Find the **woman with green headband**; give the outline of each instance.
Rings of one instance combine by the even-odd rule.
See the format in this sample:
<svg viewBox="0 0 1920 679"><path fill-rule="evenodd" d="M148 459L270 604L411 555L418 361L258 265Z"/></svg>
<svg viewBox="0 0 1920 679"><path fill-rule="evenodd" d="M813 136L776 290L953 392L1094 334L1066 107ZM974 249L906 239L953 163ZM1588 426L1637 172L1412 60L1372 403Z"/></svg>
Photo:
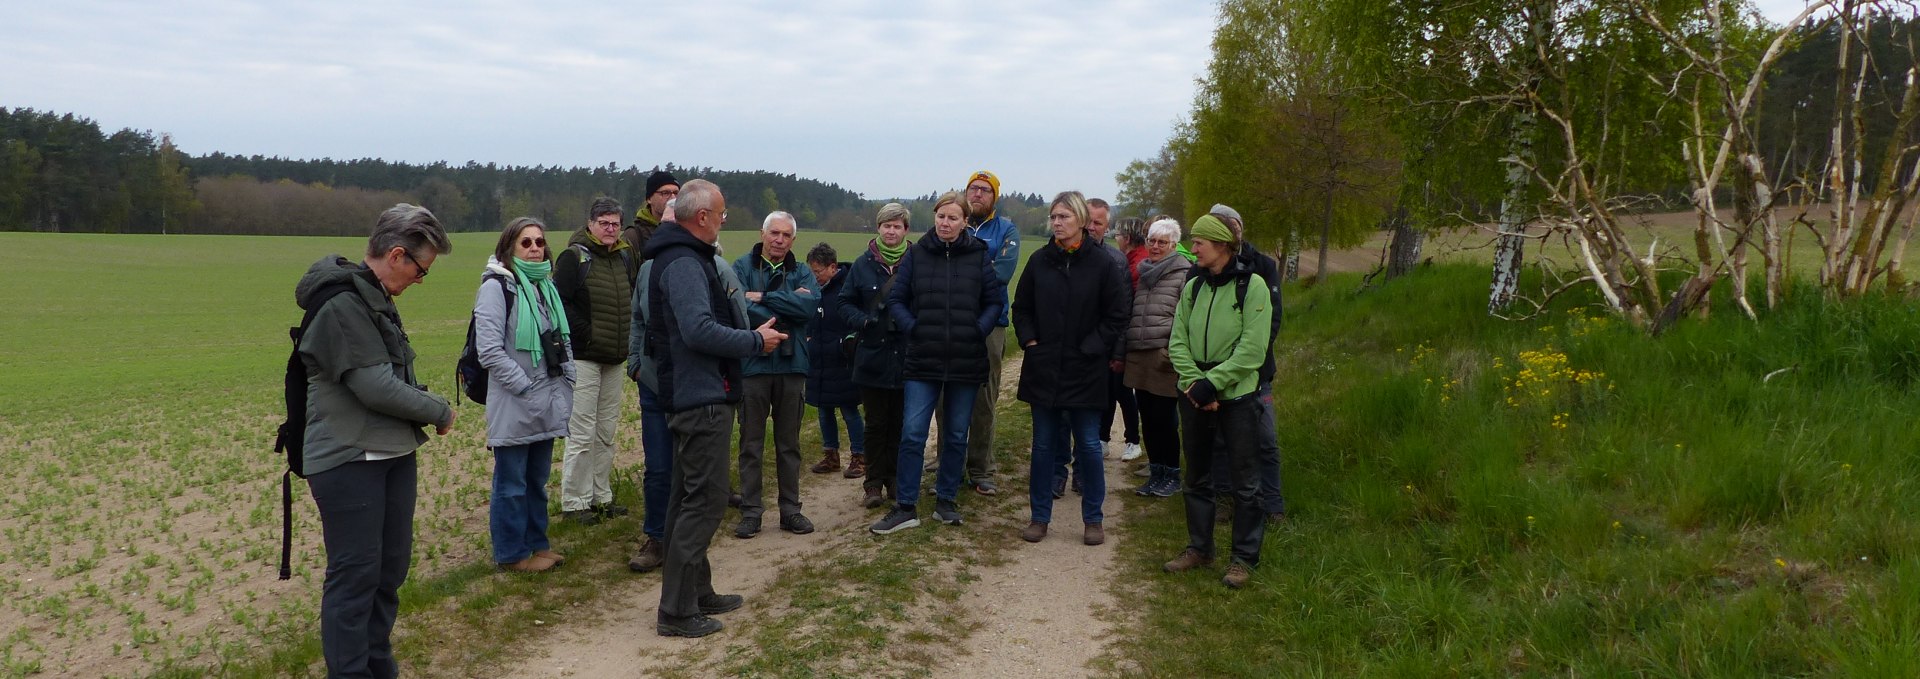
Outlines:
<svg viewBox="0 0 1920 679"><path fill-rule="evenodd" d="M553 252L545 236L545 224L524 216L508 224L486 266L474 306L474 339L479 361L488 370L487 441L495 460L490 509L490 528L495 562L503 569L521 572L544 572L565 560L552 550L547 535L547 482L551 471L554 440L567 434L575 375L566 316L550 275Z"/></svg>

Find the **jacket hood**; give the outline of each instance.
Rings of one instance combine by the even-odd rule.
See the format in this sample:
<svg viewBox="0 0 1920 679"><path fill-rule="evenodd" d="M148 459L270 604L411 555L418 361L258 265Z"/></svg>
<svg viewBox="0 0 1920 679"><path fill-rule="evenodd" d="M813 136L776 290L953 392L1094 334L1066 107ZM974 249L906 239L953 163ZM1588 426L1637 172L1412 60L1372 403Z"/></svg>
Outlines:
<svg viewBox="0 0 1920 679"><path fill-rule="evenodd" d="M493 255L489 255L488 259L485 265L483 273L493 273L508 277L510 279L515 278L515 273Z"/></svg>
<svg viewBox="0 0 1920 679"><path fill-rule="evenodd" d="M762 255L764 244L760 243L753 246L750 252L750 261L754 267L760 269L769 268L767 260ZM780 263L784 269L791 271L798 265L791 248Z"/></svg>
<svg viewBox="0 0 1920 679"><path fill-rule="evenodd" d="M702 241L676 222L665 222L647 243L644 250L642 259L653 259L669 247L684 246L693 248L696 253L704 257L713 257L717 250L714 244Z"/></svg>
<svg viewBox="0 0 1920 679"><path fill-rule="evenodd" d="M933 254L952 255L966 254L987 249L985 242L964 228L952 243L947 243L939 238L934 228L929 228L922 237L913 243L912 248L923 249Z"/></svg>
<svg viewBox="0 0 1920 679"><path fill-rule="evenodd" d="M295 292L297 305L305 311L315 301L313 297L321 288L338 283L353 283L356 274L366 278L365 274L368 270L364 265L358 264L338 255L330 255L315 262L297 283ZM362 295L366 296L368 285L355 285Z"/></svg>
<svg viewBox="0 0 1920 679"><path fill-rule="evenodd" d="M569 247L576 245L582 245L588 248L591 253L597 256L605 256L619 250L629 247L624 238L616 237L614 244L610 246L602 244L591 234L591 227L582 227L574 232L569 239L568 243Z"/></svg>
<svg viewBox="0 0 1920 679"><path fill-rule="evenodd" d="M1158 262L1147 260L1141 260L1138 270L1139 280L1150 287L1150 283L1158 280L1163 276L1185 271L1194 266L1191 262L1173 252Z"/></svg>

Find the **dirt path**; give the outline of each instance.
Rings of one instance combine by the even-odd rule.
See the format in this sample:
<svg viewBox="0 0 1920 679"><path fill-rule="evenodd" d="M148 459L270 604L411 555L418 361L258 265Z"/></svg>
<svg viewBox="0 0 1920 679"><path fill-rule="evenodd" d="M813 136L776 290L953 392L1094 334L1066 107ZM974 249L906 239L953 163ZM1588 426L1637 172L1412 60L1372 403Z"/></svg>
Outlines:
<svg viewBox="0 0 1920 679"><path fill-rule="evenodd" d="M1001 564L984 567L961 598L964 610L979 625L931 670L934 676L1028 677L1041 667L1050 677L1090 676L1089 662L1104 651L1113 623L1100 613L1113 607L1109 586L1116 545L1127 537L1118 494L1130 492L1137 482L1117 459L1117 447L1107 460L1106 545L1083 546L1078 494L1056 501L1052 533L1038 545L1021 542L1015 530L1027 522L1027 502L1007 502L992 520L1016 526L1004 538L1016 545ZM539 651L502 669L504 676L561 677L638 677L685 666L738 640L775 599L767 590L784 570L856 540L871 540L865 529L873 517L859 506L860 483L833 475L808 475L803 481L804 508L817 527L816 533L797 537L770 526L753 540L731 538L731 512L710 551L717 590L745 595L745 608L720 617L729 627L709 640L664 639L653 632L660 584L659 572L635 575L624 584L608 588L597 604L603 611L591 624L569 625L562 621L545 621L555 628L532 645ZM1000 476L1003 492L1024 496L1027 480L1024 464L1003 465ZM1006 360L1004 405L1017 381L1019 356ZM1026 451L1025 442L1005 442L1003 446Z"/></svg>

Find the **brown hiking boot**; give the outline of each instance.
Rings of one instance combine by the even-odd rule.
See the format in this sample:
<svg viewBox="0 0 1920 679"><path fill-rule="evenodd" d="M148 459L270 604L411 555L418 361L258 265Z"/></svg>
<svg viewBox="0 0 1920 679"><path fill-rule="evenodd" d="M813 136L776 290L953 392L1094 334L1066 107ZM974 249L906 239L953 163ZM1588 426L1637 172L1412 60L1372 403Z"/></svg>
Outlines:
<svg viewBox="0 0 1920 679"><path fill-rule="evenodd" d="M1234 589L1243 588L1249 581L1251 577L1251 569L1243 563L1235 562L1229 565L1222 580L1223 584Z"/></svg>
<svg viewBox="0 0 1920 679"><path fill-rule="evenodd" d="M845 471L843 474L843 478L851 479L864 477L866 470L866 465L864 455L856 453L851 455Z"/></svg>
<svg viewBox="0 0 1920 679"><path fill-rule="evenodd" d="M662 543L648 536L637 552L628 562L628 568L634 572L648 572L661 566L664 560L663 547Z"/></svg>
<svg viewBox="0 0 1920 679"><path fill-rule="evenodd" d="M1032 543L1038 543L1046 537L1048 530L1048 524L1039 522L1030 522L1028 526L1021 531L1021 538L1026 541Z"/></svg>
<svg viewBox="0 0 1920 679"><path fill-rule="evenodd" d="M566 557L549 549L550 550L540 550L535 552L534 556L542 558L552 562L556 566L564 564Z"/></svg>
<svg viewBox="0 0 1920 679"><path fill-rule="evenodd" d="M1208 565L1213 562L1212 557L1202 555L1197 549L1187 548L1173 560L1164 564L1164 571L1171 573L1177 573Z"/></svg>
<svg viewBox="0 0 1920 679"><path fill-rule="evenodd" d="M1090 546L1103 544L1105 537L1105 533L1101 523L1090 523L1085 526L1083 537L1083 543Z"/></svg>
<svg viewBox="0 0 1920 679"><path fill-rule="evenodd" d="M868 509L877 508L886 503L882 489L877 487L867 487L865 490L865 496L863 502L863 506Z"/></svg>
<svg viewBox="0 0 1920 679"><path fill-rule="evenodd" d="M552 562L537 556L530 556L518 562L498 564L501 569L515 572L530 573L544 572L554 567Z"/></svg>
<svg viewBox="0 0 1920 679"><path fill-rule="evenodd" d="M811 468L811 473L821 474L834 472L841 470L841 464L839 458L839 454L837 449L824 449L822 460Z"/></svg>

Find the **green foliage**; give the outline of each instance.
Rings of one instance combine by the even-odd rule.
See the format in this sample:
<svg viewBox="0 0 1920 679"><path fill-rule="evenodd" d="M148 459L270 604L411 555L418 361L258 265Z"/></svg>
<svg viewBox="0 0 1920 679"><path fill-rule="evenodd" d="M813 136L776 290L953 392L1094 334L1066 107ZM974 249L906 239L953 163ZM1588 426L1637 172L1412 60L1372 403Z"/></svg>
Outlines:
<svg viewBox="0 0 1920 679"><path fill-rule="evenodd" d="M1218 584L1219 568L1171 577L1156 571L1186 540L1177 502L1152 504L1121 557L1146 575L1142 627L1122 634L1147 644L1127 650L1145 675L1274 676L1526 675L1791 676L1911 674L1920 622L1908 604L1920 582L1920 494L1914 493L1917 389L1920 324L1905 301L1886 297L1828 303L1808 289L1756 324L1723 307L1710 319L1652 339L1595 309L1592 295L1563 296L1553 320L1525 326L1486 318L1480 307L1485 273L1476 267L1444 265L1356 296L1352 276L1289 292L1276 399L1290 522L1268 531L1263 561L1249 589L1234 593Z"/></svg>
<svg viewBox="0 0 1920 679"><path fill-rule="evenodd" d="M193 212L193 201L180 190L188 179L177 151L164 135L158 144L151 133L124 129L108 136L94 121L66 114L0 107L0 230L103 232L159 232Z"/></svg>

